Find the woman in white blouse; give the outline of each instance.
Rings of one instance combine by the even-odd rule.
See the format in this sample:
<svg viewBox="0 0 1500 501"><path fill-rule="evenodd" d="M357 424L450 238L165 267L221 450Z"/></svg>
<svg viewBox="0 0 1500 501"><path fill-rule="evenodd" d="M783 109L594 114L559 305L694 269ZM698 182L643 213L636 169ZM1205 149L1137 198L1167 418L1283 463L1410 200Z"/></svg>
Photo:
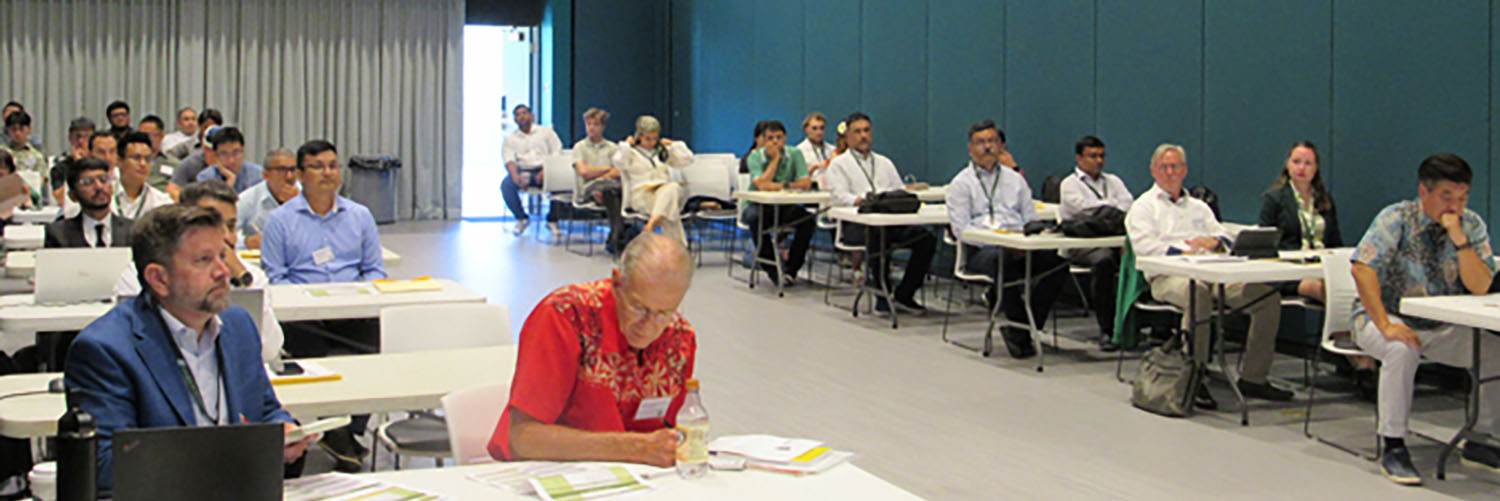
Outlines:
<svg viewBox="0 0 1500 501"><path fill-rule="evenodd" d="M660 122L652 116L644 115L637 119L635 133L621 142L613 159L615 167L622 172L626 205L635 211L650 214L643 231L650 233L659 227L664 235L673 238L686 245L685 236L680 216L687 193L682 184L673 181L668 167L681 169L693 163L693 154L684 142L660 138Z"/></svg>

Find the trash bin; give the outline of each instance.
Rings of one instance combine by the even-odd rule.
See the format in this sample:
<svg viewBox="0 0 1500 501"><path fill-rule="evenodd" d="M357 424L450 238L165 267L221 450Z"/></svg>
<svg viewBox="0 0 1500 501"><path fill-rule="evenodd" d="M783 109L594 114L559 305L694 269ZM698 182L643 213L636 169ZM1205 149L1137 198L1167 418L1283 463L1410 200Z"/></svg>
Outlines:
<svg viewBox="0 0 1500 501"><path fill-rule="evenodd" d="M348 163L350 175L344 184L345 196L367 207L378 224L391 223L396 221L397 171L402 165L400 159L388 156L354 155Z"/></svg>

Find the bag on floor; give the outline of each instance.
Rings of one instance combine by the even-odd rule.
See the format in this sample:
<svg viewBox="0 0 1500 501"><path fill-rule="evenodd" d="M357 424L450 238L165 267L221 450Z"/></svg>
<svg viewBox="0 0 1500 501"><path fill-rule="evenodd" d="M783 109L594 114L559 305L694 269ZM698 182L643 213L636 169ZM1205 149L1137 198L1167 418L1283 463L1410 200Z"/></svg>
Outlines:
<svg viewBox="0 0 1500 501"><path fill-rule="evenodd" d="M1133 382L1131 403L1136 407L1156 414L1172 417L1185 417L1193 410L1193 391L1198 388L1202 372L1200 364L1184 351L1178 337L1163 345L1148 351L1144 357Z"/></svg>

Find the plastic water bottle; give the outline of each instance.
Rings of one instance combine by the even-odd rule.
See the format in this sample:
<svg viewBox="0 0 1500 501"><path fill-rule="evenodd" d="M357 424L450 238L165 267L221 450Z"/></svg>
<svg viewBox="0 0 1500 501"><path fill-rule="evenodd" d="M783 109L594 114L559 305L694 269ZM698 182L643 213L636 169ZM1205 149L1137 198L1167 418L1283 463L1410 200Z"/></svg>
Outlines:
<svg viewBox="0 0 1500 501"><path fill-rule="evenodd" d="M709 416L701 401L699 393L699 382L695 379L689 379L686 383L686 397L676 417L676 428L679 434L679 442L676 453L676 468L679 475L684 478L702 478L708 470L708 446Z"/></svg>

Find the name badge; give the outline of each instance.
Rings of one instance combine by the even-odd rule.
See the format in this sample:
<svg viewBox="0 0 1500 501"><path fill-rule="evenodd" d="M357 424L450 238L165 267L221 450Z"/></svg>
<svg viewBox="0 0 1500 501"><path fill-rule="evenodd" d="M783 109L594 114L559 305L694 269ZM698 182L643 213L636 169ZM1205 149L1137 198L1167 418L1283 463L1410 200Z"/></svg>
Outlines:
<svg viewBox="0 0 1500 501"><path fill-rule="evenodd" d="M639 404L634 420L638 421L647 420L654 420L663 418L667 412L673 397L669 396L644 399Z"/></svg>
<svg viewBox="0 0 1500 501"><path fill-rule="evenodd" d="M327 263L333 259L334 254L330 247L325 246L313 252L313 257L316 265L322 265Z"/></svg>
<svg viewBox="0 0 1500 501"><path fill-rule="evenodd" d="M167 165L162 165L159 169L161 173L168 176L172 176L175 172L175 168L171 166Z"/></svg>

